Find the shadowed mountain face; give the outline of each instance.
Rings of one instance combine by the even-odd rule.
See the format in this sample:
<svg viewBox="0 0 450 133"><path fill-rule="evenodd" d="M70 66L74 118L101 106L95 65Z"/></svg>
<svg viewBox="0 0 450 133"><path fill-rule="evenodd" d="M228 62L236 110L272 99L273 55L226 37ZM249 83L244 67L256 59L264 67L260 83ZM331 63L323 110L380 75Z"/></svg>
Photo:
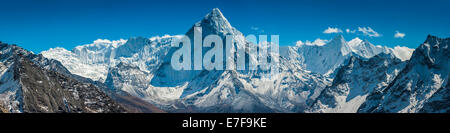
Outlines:
<svg viewBox="0 0 450 133"><path fill-rule="evenodd" d="M137 97L127 94L112 94L113 99L119 104L126 109L126 112L131 113L167 113L154 105Z"/></svg>

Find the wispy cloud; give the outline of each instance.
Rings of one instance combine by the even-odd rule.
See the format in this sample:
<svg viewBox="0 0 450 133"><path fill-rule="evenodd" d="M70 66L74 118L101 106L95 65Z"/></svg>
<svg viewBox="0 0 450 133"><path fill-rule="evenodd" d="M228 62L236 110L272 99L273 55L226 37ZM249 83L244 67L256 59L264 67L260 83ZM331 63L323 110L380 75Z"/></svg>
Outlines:
<svg viewBox="0 0 450 133"><path fill-rule="evenodd" d="M405 33L402 33L398 31L395 31L394 38L404 38L405 37Z"/></svg>
<svg viewBox="0 0 450 133"><path fill-rule="evenodd" d="M314 46L312 45L322 46L326 44L329 40L326 40L318 38L312 42L308 40L307 40L304 42L300 40L296 42L296 46L300 46L305 45Z"/></svg>
<svg viewBox="0 0 450 133"><path fill-rule="evenodd" d="M89 45L109 45L116 46L126 43L127 40L124 39L116 40L100 39L95 40L92 44L86 44Z"/></svg>
<svg viewBox="0 0 450 133"><path fill-rule="evenodd" d="M356 30L354 30L346 29L346 33L356 33Z"/></svg>
<svg viewBox="0 0 450 133"><path fill-rule="evenodd" d="M338 33L342 33L342 30L338 28L334 27L328 27L327 29L322 32L326 34Z"/></svg>
<svg viewBox="0 0 450 133"><path fill-rule="evenodd" d="M370 27L358 27L358 31L363 33L365 35L371 37L378 37L382 36L377 32L375 31Z"/></svg>

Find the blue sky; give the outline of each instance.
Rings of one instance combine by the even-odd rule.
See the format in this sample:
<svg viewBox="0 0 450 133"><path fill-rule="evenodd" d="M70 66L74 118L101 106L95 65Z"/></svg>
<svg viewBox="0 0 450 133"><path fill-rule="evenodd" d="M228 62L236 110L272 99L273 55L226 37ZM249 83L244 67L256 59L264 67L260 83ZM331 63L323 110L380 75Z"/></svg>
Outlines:
<svg viewBox="0 0 450 133"><path fill-rule="evenodd" d="M14 43L36 53L54 47L63 47L69 50L78 45L88 44L99 38L112 40L140 36L148 37L168 34L172 35L183 34L196 22L200 20L213 8L219 8L232 25L245 34L275 34L280 35L280 45L294 45L299 40L331 39L337 33L327 34L323 33L328 27L340 29L347 40L357 37L368 40L377 45L383 45L391 47L399 45L415 48L424 41L428 34L436 35L440 37L450 37L450 1L444 0L359 0L215 0L98 0L0 0L0 41L8 43ZM378 33L378 38L372 33L365 33L358 31L358 27L365 30L369 27ZM404 34L404 38L394 38L396 31ZM347 33L346 29L357 31L354 33Z"/></svg>

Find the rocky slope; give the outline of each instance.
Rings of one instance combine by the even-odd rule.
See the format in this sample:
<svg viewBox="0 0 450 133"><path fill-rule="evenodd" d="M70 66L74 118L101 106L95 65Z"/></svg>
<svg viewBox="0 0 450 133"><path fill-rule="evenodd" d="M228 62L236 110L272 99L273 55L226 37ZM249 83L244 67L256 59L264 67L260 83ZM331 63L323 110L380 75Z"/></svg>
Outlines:
<svg viewBox="0 0 450 133"><path fill-rule="evenodd" d="M9 112L4 106L1 102L0 104L0 113L8 113Z"/></svg>
<svg viewBox="0 0 450 133"><path fill-rule="evenodd" d="M106 112L125 112L124 108L120 106L99 89L90 83L81 82L76 79L69 77L70 73L57 61L44 58L40 55L36 55L19 47L1 43L0 48L0 101L9 112L28 112L32 113L43 112L51 113L58 112L79 113L83 112L87 113Z"/></svg>

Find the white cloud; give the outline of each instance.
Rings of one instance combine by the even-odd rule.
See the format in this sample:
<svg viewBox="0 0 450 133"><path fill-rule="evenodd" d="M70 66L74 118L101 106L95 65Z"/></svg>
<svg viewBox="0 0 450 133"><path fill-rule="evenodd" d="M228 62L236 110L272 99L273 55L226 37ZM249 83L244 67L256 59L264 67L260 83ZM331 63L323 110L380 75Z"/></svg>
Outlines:
<svg viewBox="0 0 450 133"><path fill-rule="evenodd" d="M304 45L303 41L300 40L296 42L296 46L300 46Z"/></svg>
<svg viewBox="0 0 450 133"><path fill-rule="evenodd" d="M318 38L312 42L308 40L304 41L306 42L301 41L301 40L296 42L296 46L308 45L309 46L315 46L313 45L321 46L325 45L329 40L326 40Z"/></svg>
<svg viewBox="0 0 450 133"><path fill-rule="evenodd" d="M381 35L375 31L370 27L358 27L358 31L363 33L365 35L371 37L380 37Z"/></svg>
<svg viewBox="0 0 450 133"><path fill-rule="evenodd" d="M328 27L327 29L323 31L323 33L328 34L337 33L341 33L342 31L342 30L338 28Z"/></svg>
<svg viewBox="0 0 450 133"><path fill-rule="evenodd" d="M111 40L113 41L106 39L99 39L95 40L92 44L88 44L91 46L104 45L112 45L114 47L119 46L117 45L125 44L127 40L123 39L117 40Z"/></svg>
<svg viewBox="0 0 450 133"><path fill-rule="evenodd" d="M354 30L346 29L346 32L349 33L356 33L356 30Z"/></svg>
<svg viewBox="0 0 450 133"><path fill-rule="evenodd" d="M110 40L106 39L98 39L96 40L92 43L97 44L108 43L112 43Z"/></svg>
<svg viewBox="0 0 450 133"><path fill-rule="evenodd" d="M405 37L405 33L401 33L398 31L394 31L396 32L394 36L394 38L404 38Z"/></svg>

